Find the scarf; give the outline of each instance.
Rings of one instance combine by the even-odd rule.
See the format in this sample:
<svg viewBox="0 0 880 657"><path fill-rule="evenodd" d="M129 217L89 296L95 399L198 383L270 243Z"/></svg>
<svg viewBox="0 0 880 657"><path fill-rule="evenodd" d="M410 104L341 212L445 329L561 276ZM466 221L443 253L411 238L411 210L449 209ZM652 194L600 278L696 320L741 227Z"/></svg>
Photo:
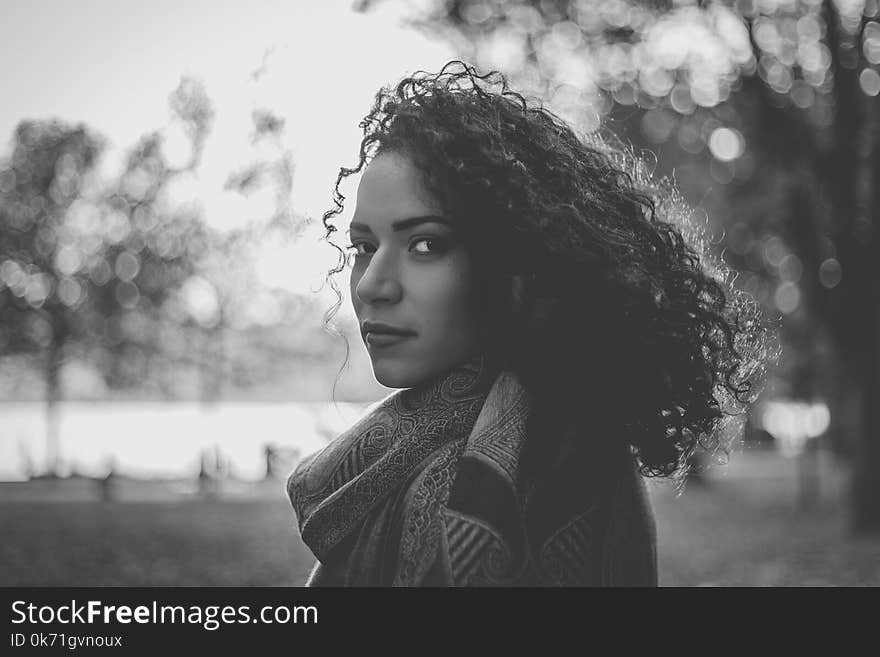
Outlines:
<svg viewBox="0 0 880 657"><path fill-rule="evenodd" d="M478 357L419 386L395 392L368 409L363 417L325 448L301 461L287 480L287 488L302 539L318 560L307 586L423 586L656 585L656 531L645 488L629 450L595 465L585 464L583 459L559 459L551 471L525 491L516 481L530 407L528 395L512 372L494 370Z"/></svg>

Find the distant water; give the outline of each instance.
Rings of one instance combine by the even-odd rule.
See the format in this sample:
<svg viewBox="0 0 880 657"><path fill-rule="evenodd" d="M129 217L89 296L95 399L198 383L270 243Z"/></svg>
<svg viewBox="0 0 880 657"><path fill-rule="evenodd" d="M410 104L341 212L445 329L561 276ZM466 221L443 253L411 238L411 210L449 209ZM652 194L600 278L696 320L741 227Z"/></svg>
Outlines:
<svg viewBox="0 0 880 657"><path fill-rule="evenodd" d="M203 454L219 455L232 475L251 480L262 478L266 472L265 445L286 448L286 453L305 455L320 448L354 422L369 404L331 403L220 403L209 405L194 403L131 402L103 403L64 402L59 405L60 419L60 473L105 476L112 462L115 473L136 477L194 477L199 471ZM44 473L46 461L46 415L44 403L0 403L0 480L12 481L24 478L27 472Z"/></svg>

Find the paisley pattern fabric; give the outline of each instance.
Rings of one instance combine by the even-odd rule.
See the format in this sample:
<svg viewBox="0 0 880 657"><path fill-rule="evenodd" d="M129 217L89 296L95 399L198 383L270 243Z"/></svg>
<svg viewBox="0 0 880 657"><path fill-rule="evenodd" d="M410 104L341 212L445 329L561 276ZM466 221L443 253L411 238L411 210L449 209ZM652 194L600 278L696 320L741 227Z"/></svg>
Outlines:
<svg viewBox="0 0 880 657"><path fill-rule="evenodd" d="M303 540L319 560L307 585L316 586L461 586L656 585L656 532L644 485L628 451L592 469L576 459L560 463L549 478L524 492L516 484L520 452L525 440L529 406L528 395L511 372L493 370L479 357L419 387L395 392L369 409L357 423L322 450L304 459L288 478L288 491Z"/></svg>

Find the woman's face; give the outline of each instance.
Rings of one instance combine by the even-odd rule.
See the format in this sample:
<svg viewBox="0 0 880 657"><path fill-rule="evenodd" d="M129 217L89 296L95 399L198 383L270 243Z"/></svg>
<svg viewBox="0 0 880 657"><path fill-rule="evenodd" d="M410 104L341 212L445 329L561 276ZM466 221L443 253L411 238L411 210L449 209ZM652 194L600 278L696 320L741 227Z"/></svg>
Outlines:
<svg viewBox="0 0 880 657"><path fill-rule="evenodd" d="M406 157L388 152L376 156L366 168L358 188L356 208L350 232L354 261L350 285L353 304L376 378L383 385L395 388L412 387L468 359L480 349L480 329L478 299L472 257L462 243L454 225L442 216L438 205L424 189L418 171Z"/></svg>

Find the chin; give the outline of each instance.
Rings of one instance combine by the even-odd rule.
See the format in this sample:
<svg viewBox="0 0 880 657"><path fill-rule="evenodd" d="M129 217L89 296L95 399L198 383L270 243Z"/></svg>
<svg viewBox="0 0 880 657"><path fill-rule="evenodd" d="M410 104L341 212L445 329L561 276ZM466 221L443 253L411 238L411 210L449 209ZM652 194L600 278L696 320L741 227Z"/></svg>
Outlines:
<svg viewBox="0 0 880 657"><path fill-rule="evenodd" d="M379 383L390 388L410 388L418 385L432 376L435 372L420 359L395 357L375 357L371 362L374 376Z"/></svg>
<svg viewBox="0 0 880 657"><path fill-rule="evenodd" d="M409 388L418 384L423 377L419 377L417 372L415 372L404 364L390 362L384 360L377 362L373 362L373 371L375 379L382 385L391 388Z"/></svg>

